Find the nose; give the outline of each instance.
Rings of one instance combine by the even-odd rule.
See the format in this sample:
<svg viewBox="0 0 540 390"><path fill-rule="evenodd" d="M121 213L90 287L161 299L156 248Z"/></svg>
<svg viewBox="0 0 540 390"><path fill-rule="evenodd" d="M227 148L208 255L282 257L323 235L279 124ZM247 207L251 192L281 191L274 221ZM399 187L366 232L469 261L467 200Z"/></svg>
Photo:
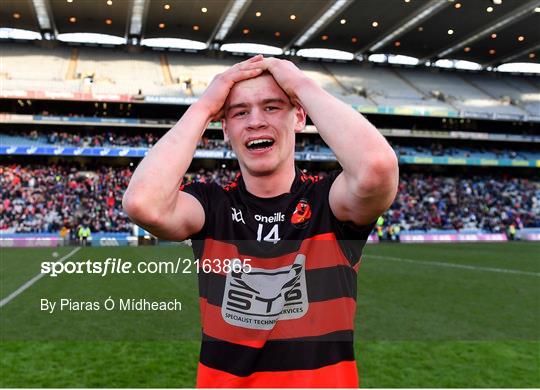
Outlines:
<svg viewBox="0 0 540 390"><path fill-rule="evenodd" d="M267 126L267 122L264 113L261 109L257 108L253 108L250 112L247 125L248 129L254 130L266 127Z"/></svg>

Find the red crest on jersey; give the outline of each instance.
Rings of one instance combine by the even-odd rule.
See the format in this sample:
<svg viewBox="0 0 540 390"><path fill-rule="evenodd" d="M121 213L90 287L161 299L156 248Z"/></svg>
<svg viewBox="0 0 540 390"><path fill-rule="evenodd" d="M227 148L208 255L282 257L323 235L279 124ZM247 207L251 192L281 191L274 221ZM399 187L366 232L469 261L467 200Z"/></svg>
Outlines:
<svg viewBox="0 0 540 390"><path fill-rule="evenodd" d="M310 219L312 214L310 206L306 199L301 199L296 206L294 211L291 217L291 223L297 227L304 227Z"/></svg>

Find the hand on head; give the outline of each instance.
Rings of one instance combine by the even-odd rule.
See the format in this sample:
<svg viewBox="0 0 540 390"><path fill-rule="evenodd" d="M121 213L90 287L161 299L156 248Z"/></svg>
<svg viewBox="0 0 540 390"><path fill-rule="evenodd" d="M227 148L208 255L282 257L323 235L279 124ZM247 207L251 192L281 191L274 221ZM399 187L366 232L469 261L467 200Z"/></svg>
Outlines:
<svg viewBox="0 0 540 390"><path fill-rule="evenodd" d="M285 92L289 97L292 103L296 105L299 104L296 92L298 87L301 86L304 81L307 77L295 64L290 61L276 58L262 58L261 63L261 67L272 75L278 84Z"/></svg>
<svg viewBox="0 0 540 390"><path fill-rule="evenodd" d="M235 64L222 73L215 76L201 97L199 102L205 106L214 120L218 119L222 117L222 109L229 93L235 83L251 78L259 76L264 70L262 66L263 55L257 55L245 61Z"/></svg>
<svg viewBox="0 0 540 390"><path fill-rule="evenodd" d="M223 107L228 96L235 83L252 78L257 77L265 71L269 72L274 78L278 84L290 98L294 105L299 103L295 93L296 89L302 82L306 76L290 61L273 58L265 58L260 54L234 65L222 73L216 75L208 87L199 100L208 110L213 120L221 119L223 115Z"/></svg>

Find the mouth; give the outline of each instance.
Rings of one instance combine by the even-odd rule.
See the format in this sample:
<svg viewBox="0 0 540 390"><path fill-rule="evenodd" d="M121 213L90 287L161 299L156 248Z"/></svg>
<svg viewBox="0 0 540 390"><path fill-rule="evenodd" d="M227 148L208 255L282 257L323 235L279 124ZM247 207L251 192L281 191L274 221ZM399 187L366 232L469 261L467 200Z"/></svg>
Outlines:
<svg viewBox="0 0 540 390"><path fill-rule="evenodd" d="M246 142L245 145L248 150L252 152L263 152L271 149L275 142L275 140L271 138L267 137L262 138L254 139L253 139Z"/></svg>

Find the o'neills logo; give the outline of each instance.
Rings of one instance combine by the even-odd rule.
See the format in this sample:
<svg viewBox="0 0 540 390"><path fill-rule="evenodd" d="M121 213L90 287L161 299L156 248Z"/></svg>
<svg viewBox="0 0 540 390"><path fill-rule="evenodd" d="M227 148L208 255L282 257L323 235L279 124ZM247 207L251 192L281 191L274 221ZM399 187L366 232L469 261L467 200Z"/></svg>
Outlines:
<svg viewBox="0 0 540 390"><path fill-rule="evenodd" d="M306 226L310 219L312 214L310 206L306 199L301 199L296 206L294 211L291 217L291 222L294 226L298 228L302 228Z"/></svg>
<svg viewBox="0 0 540 390"><path fill-rule="evenodd" d="M254 217L256 221L265 223L269 223L282 222L285 220L285 215L281 212L277 212L270 216L264 216L256 214L255 215Z"/></svg>
<svg viewBox="0 0 540 390"><path fill-rule="evenodd" d="M227 274L221 311L223 319L229 324L240 327L253 329L268 330L273 328L277 321L295 319L299 318L305 315L308 309L308 302L305 273L305 255L298 253L293 264L288 266L275 269L265 269L253 268L249 273L233 272Z"/></svg>

